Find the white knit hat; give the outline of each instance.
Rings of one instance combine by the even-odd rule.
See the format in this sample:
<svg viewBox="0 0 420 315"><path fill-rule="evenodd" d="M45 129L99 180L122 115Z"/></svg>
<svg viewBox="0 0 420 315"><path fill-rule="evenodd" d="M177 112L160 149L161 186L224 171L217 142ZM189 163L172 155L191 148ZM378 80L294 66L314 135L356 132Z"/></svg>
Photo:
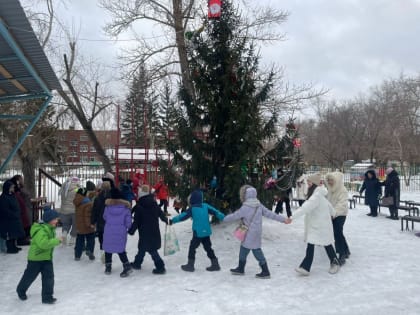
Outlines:
<svg viewBox="0 0 420 315"><path fill-rule="evenodd" d="M321 180L322 180L321 174L317 173L318 174L312 174L307 177L307 181L309 181L314 184L318 186L322 185L321 184Z"/></svg>

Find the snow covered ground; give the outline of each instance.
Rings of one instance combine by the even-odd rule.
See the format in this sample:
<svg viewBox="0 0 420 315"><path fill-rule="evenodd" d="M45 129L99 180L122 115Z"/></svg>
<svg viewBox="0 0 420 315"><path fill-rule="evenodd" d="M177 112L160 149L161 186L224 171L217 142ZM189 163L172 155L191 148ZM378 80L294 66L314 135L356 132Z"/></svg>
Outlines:
<svg viewBox="0 0 420 315"><path fill-rule="evenodd" d="M126 279L119 278L122 267L116 256L114 258L113 273L110 277L103 274L103 267L99 260L91 262L85 257L79 262L73 261L73 250L68 247L56 248L54 261L55 271L55 296L59 299L55 306L41 305L41 282L38 278L28 292L29 299L24 302L19 301L15 293L15 288L25 268L26 250L18 255L0 255L0 314L86 314L255 314L259 312L266 314L420 314L420 239L414 236L414 232L400 232L400 222L385 219L383 212L379 218L366 217L367 207L359 205L351 211L344 229L352 254L346 265L335 275L328 274L328 261L324 250L317 247L311 276L307 278L299 277L294 270L304 257L305 247L303 240L303 218L288 226L265 219L263 247L273 277L268 280L255 279L254 274L260 270L251 253L248 259L245 277L231 276L228 268L236 267L239 244L231 235L235 225L222 224L214 227L212 241L223 270L212 274L204 270L210 264L202 248L197 251L196 273L184 273L179 266L185 262L191 233L191 221L174 225L182 248L179 253L165 258L167 275L157 276L151 273L153 267L151 259L147 256L142 271L136 271ZM135 256L137 237L130 237L127 249L130 259ZM420 193L403 196L403 198L420 200ZM418 223L415 231L420 231Z"/></svg>

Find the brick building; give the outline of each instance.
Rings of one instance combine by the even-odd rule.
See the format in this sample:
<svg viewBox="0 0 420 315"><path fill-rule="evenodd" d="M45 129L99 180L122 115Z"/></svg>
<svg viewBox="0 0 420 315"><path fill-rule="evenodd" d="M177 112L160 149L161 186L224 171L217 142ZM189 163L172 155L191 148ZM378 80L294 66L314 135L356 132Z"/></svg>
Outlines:
<svg viewBox="0 0 420 315"><path fill-rule="evenodd" d="M63 162L71 164L76 163L87 164L99 161L99 159L95 148L89 138L85 130L68 129L66 130L58 130L57 135L58 147L58 151L63 158ZM95 133L103 147L105 151L111 149L115 149L118 142L118 130L97 130Z"/></svg>

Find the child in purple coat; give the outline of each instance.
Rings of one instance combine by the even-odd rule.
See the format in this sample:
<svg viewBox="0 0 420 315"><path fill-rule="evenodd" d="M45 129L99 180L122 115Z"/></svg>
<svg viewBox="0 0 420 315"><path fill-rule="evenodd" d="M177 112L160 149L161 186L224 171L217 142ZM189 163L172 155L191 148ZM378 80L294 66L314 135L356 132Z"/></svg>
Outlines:
<svg viewBox="0 0 420 315"><path fill-rule="evenodd" d="M231 273L235 275L244 275L244 271L247 257L250 251L252 251L262 270L256 277L261 279L270 278L270 274L267 263L261 248L262 230L262 216L266 217L270 219L285 223L290 223L289 219L285 218L284 216L273 213L261 204L257 197L257 192L255 188L249 185L241 186L240 193L240 199L243 204L240 209L224 218L223 222L232 222L242 219L244 223L248 228L246 236L244 240L241 244L239 256L239 264L237 268L231 269Z"/></svg>
<svg viewBox="0 0 420 315"><path fill-rule="evenodd" d="M132 223L130 205L128 201L124 200L122 194L118 188L112 188L110 193L111 198L106 200L105 205L106 205L103 216L105 223L103 241L103 248L105 252L105 266L106 264L105 274L111 274L112 264L112 254L117 253L123 265L123 272L119 275L122 277L127 277L132 272L132 268L129 262L125 249L127 241L127 233L130 228Z"/></svg>

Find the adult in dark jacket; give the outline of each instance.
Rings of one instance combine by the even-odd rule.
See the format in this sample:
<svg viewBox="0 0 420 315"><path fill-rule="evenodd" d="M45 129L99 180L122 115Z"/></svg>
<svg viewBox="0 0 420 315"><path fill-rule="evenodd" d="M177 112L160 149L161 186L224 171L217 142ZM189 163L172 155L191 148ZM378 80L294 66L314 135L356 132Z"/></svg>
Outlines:
<svg viewBox="0 0 420 315"><path fill-rule="evenodd" d="M129 233L129 234L133 235L137 229L139 233L138 252L132 265L133 268L139 270L143 262L146 252L150 254L154 262L156 267L153 271L154 274L163 274L166 272L164 263L158 252L161 247L161 237L159 225L159 219L168 225L168 220L164 213L155 200L154 195L150 193L150 189L148 185L143 185L139 193L139 199L134 209L134 221Z"/></svg>
<svg viewBox="0 0 420 315"><path fill-rule="evenodd" d="M365 174L365 178L362 186L360 190L360 196L365 192L365 204L370 207L370 213L367 214L368 216L377 217L378 213L379 199L382 194L382 190L380 181L378 179L374 170L368 170Z"/></svg>
<svg viewBox="0 0 420 315"><path fill-rule="evenodd" d="M101 187L101 191L95 199L92 207L91 220L91 224L96 226L96 233L97 233L100 246L101 251L102 250L103 242L103 237L105 222L103 218L105 207L105 203L106 199L110 198L111 182L109 181L104 181Z"/></svg>
<svg viewBox="0 0 420 315"><path fill-rule="evenodd" d="M3 192L0 197L0 236L6 240L7 253L13 254L18 253L20 249L16 245L16 240L25 236L25 233L22 224L20 214L20 209L16 198L14 193L15 187L12 181L9 180L4 183L3 188Z"/></svg>
<svg viewBox="0 0 420 315"><path fill-rule="evenodd" d="M387 176L385 181L381 184L386 187L385 188L385 197L393 197L393 204L389 206L390 216L386 217L394 220L398 220L398 208L400 200L400 182L398 174L392 167L391 167L386 170L386 172Z"/></svg>
<svg viewBox="0 0 420 315"><path fill-rule="evenodd" d="M25 237L21 238L16 241L19 246L25 246L30 245L30 236L31 222L28 208L26 202L24 193L22 192L23 184L23 179L22 175L16 175L11 178L11 180L15 186L15 196L19 206L20 210L20 216L21 220L25 233Z"/></svg>

